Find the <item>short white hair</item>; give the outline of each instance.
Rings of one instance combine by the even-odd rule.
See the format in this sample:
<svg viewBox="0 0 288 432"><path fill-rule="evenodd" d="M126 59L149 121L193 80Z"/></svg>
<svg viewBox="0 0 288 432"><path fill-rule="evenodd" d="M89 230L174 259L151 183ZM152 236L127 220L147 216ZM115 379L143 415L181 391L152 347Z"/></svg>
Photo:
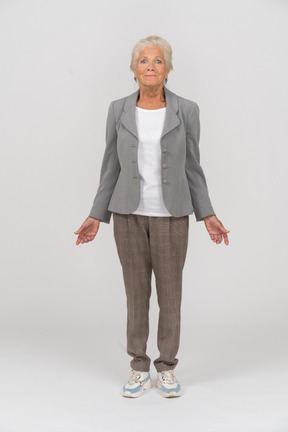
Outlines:
<svg viewBox="0 0 288 432"><path fill-rule="evenodd" d="M173 68L172 61L172 49L169 43L164 39L156 35L152 35L150 36L139 40L134 46L132 50L130 68L134 73L134 71L136 67L136 62L139 55L139 52L144 48L148 46L156 45L160 47L162 49L166 63L166 67L169 73Z"/></svg>

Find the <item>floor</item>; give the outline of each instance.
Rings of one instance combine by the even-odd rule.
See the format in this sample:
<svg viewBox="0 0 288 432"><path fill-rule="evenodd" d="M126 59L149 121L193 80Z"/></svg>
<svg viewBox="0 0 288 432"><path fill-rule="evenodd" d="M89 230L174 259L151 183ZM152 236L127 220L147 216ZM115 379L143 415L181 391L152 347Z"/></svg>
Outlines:
<svg viewBox="0 0 288 432"><path fill-rule="evenodd" d="M255 350L246 346L230 346L229 355L218 343L208 349L199 345L193 358L189 357L187 340L181 352L181 361L175 370L182 388L182 397L165 400L155 387L156 371L152 366L151 373L154 387L146 391L142 397L136 399L124 398L121 394L122 386L130 373L129 358L122 342L107 344L107 339L95 338L94 332L69 332L51 333L38 330L34 332L8 332L1 335L0 368L0 432L119 432L128 430L133 432L174 430L181 431L191 430L201 432L288 432L288 363L285 355L269 355L260 349ZM106 343L106 359L99 356L101 344ZM119 366L115 368L115 359Z"/></svg>

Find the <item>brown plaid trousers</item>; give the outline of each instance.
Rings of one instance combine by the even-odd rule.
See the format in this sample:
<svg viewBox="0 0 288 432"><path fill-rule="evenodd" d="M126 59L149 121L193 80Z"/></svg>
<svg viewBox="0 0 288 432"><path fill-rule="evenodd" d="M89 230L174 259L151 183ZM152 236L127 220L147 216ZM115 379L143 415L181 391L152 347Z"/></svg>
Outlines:
<svg viewBox="0 0 288 432"><path fill-rule="evenodd" d="M158 372L175 368L179 360L175 357L179 349L180 337L181 302L182 294L182 274L187 252L189 223L189 215L178 217L156 217L131 214L122 214L113 212L113 227L116 246L122 269L127 301L127 353L133 357L130 363L132 369L142 371L150 371L151 358L146 354L147 343L149 332L149 308L151 292L151 282L152 268L154 272L159 310L157 344L160 355L153 363Z"/></svg>

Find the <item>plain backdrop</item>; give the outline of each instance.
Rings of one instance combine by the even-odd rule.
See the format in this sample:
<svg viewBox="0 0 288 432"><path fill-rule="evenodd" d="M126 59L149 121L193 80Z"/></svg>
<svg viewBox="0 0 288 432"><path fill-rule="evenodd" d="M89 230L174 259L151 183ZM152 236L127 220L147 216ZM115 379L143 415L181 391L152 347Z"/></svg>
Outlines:
<svg viewBox="0 0 288 432"><path fill-rule="evenodd" d="M139 39L154 34L164 37L172 45L174 70L170 73L167 88L179 95L197 102L200 108L201 134L200 141L201 163L205 173L212 204L218 217L229 231L230 246L216 245L211 241L203 223L190 216L189 243L183 279L181 344L178 354L180 374L188 379L192 372L195 382L246 372L252 376L263 367L287 365L287 214L288 74L287 37L288 2L284 0L201 0L155 2L74 0L26 1L0 0L0 34L1 246L1 298L0 309L2 369L7 387L17 372L17 356L27 354L26 363L31 368L32 351L37 355L36 343L40 343L46 358L54 350L63 354L63 370L74 364L103 375L102 386L113 371L113 379L119 388L129 371L130 358L126 352L126 301L121 269L113 236L113 222L101 225L95 241L77 247L75 232L88 216L98 187L102 159L105 147L105 126L108 107L111 101L129 95L138 88L129 67L132 48ZM33 424L38 431L74 431L73 427L55 417L53 425L48 420L31 423L25 413L17 425L12 414L17 404L14 399L21 386L11 393L3 393L2 432L33 431ZM148 353L153 361L158 355L156 338L158 310L155 282L153 275ZM288 423L284 408L269 417L269 402L259 409L259 422L270 419L273 432L288 431ZM122 430L126 422L118 422L118 429L111 418L109 424L92 430ZM88 424L78 423L71 412L69 418L77 430L90 431ZM21 395L28 400L33 378ZM199 422L197 431L218 430L204 426ZM239 421L232 423L227 430L234 432ZM247 425L241 431L254 430ZM45 394L44 385L38 396ZM18 377L25 375L25 367Z"/></svg>

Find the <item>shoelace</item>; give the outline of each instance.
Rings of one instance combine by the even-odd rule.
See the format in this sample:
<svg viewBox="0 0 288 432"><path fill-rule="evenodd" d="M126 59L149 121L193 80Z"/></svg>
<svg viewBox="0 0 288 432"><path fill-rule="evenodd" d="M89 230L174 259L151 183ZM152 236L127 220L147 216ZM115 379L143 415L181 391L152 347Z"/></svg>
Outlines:
<svg viewBox="0 0 288 432"><path fill-rule="evenodd" d="M169 383L169 384L178 382L174 374L173 370L168 370L170 371L162 371L161 374L162 379L165 384Z"/></svg>
<svg viewBox="0 0 288 432"><path fill-rule="evenodd" d="M142 375L138 372L134 370L133 370L129 379L129 383L132 384L137 382L141 383L142 381L140 380L141 376Z"/></svg>

